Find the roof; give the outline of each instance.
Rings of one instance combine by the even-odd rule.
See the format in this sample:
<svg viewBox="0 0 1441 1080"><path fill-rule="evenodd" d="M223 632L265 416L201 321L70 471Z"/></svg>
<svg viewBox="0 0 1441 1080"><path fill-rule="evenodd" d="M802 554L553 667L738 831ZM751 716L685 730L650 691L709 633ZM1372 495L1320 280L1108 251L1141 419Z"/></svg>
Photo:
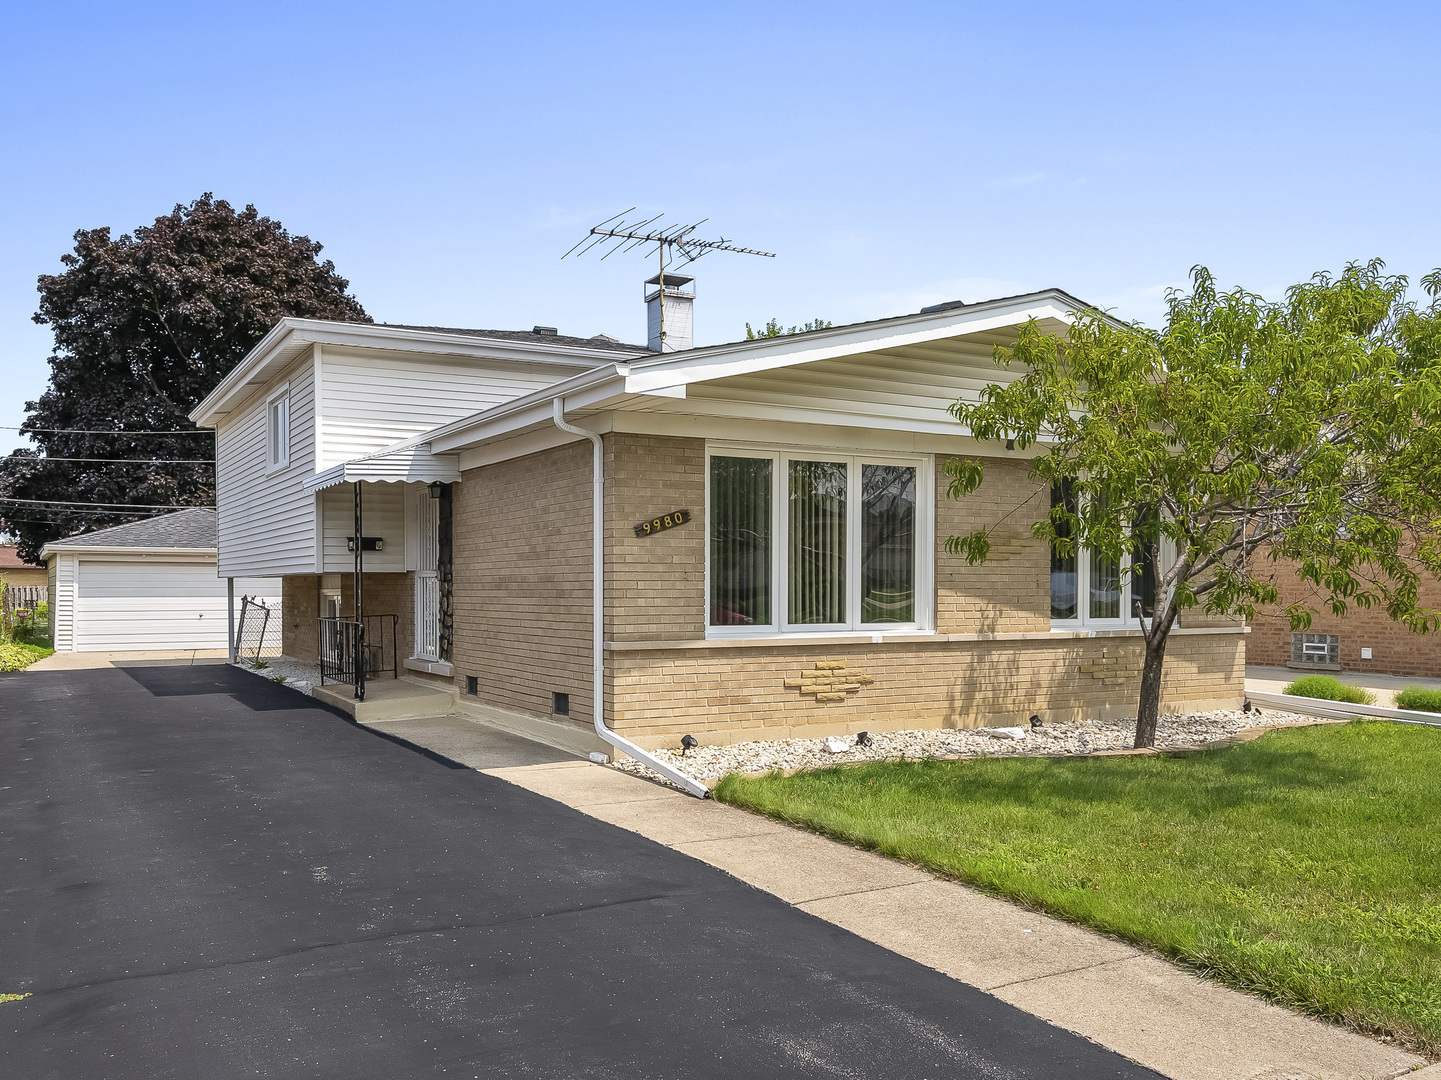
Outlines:
<svg viewBox="0 0 1441 1080"><path fill-rule="evenodd" d="M532 331L517 331L455 328L447 327L381 323L376 325L388 328L458 335L493 340L523 342L545 345L607 349L631 354L649 352L648 346L624 344L605 335L583 338L552 333L539 333Z"/></svg>
<svg viewBox="0 0 1441 1080"><path fill-rule="evenodd" d="M42 551L42 557L51 552L62 550L111 549L216 551L217 547L217 516L214 508L190 508L140 521L109 527L51 542Z"/></svg>
<svg viewBox="0 0 1441 1080"><path fill-rule="evenodd" d="M33 570L41 568L23 561L18 557L16 545L0 545L0 571L26 569Z"/></svg>

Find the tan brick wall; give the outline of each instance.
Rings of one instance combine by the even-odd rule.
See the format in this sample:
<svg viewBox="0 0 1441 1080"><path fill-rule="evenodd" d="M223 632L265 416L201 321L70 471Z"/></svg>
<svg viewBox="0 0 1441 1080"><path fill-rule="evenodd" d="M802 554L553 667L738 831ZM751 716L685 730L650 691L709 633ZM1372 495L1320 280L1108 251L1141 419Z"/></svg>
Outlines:
<svg viewBox="0 0 1441 1080"><path fill-rule="evenodd" d="M316 661L318 655L319 577L314 575L282 577L282 651L285 656L311 663Z"/></svg>
<svg viewBox="0 0 1441 1080"><path fill-rule="evenodd" d="M914 728L993 726L1024 723L1033 712L1048 720L1134 716L1143 649L1139 637L996 642L890 643L803 647L724 647L612 653L610 714L616 730L647 747L672 746L683 732L694 732L713 743ZM1168 710L1238 707L1244 689L1244 634L1182 634L1170 640L1162 700ZM815 692L819 677L833 680Z"/></svg>
<svg viewBox="0 0 1441 1080"><path fill-rule="evenodd" d="M705 515L705 440L619 434L606 437L607 609L606 637L607 641L671 641L704 638L705 629L705 569L707 529ZM634 535L635 524L680 509L690 510L693 518L685 524L644 538Z"/></svg>
<svg viewBox="0 0 1441 1080"><path fill-rule="evenodd" d="M364 575L364 606L368 615L398 615L395 625L396 657L398 666L403 670L402 661L414 653L414 586L412 573L368 573ZM353 573L340 575L340 590L343 616L354 616ZM386 641L386 662L390 660L390 642ZM384 632L389 636L390 628L386 626Z"/></svg>
<svg viewBox="0 0 1441 1080"><path fill-rule="evenodd" d="M553 691L570 693L572 720L590 725L591 651L591 445L585 441L466 472L454 491L454 559L455 635L453 652L456 680L463 691L467 675L476 677L481 702L537 716L550 717Z"/></svg>
<svg viewBox="0 0 1441 1080"><path fill-rule="evenodd" d="M1359 608L1353 603L1345 616L1332 615L1325 593L1296 576L1293 563L1260 559L1254 569L1278 586L1278 604L1257 612L1248 641L1248 662L1260 665L1286 666L1290 662L1292 629L1283 612L1291 603L1301 603L1313 610L1313 623L1307 632L1338 635L1341 665L1346 671L1407 677L1441 677L1441 633L1415 634L1389 617L1383 608ZM1441 583L1423 573L1419 600L1424 607L1441 608ZM1372 658L1362 659L1361 648L1371 648Z"/></svg>
<svg viewBox="0 0 1441 1080"><path fill-rule="evenodd" d="M943 633L1009 633L1050 631L1050 577L1048 552L1031 535L1031 526L1049 512L1049 499L1043 486L1028 478L1026 463L997 459L985 460L982 486L960 501L947 497L948 479L943 470L944 457L936 462L936 599L937 631ZM962 536L983 528L991 529L991 549L988 561L971 567L963 556L945 553L945 540L951 536Z"/></svg>

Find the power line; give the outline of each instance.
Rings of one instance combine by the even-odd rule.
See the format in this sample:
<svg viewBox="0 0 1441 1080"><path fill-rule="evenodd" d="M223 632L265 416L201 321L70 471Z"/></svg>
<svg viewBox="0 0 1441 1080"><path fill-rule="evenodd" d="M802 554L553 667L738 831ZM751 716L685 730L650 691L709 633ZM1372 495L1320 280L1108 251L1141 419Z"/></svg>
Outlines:
<svg viewBox="0 0 1441 1080"><path fill-rule="evenodd" d="M214 507L199 507L192 505L150 504L124 504L54 500L41 500L0 497L0 503L10 503L40 506L51 506L58 509L69 507L135 509L184 509L199 508L214 509Z"/></svg>
<svg viewBox="0 0 1441 1080"><path fill-rule="evenodd" d="M167 435L215 435L214 431L207 429L156 431L116 429L41 429L16 426L0 425L0 430L20 431L27 433L78 434L150 435L156 436Z"/></svg>
<svg viewBox="0 0 1441 1080"><path fill-rule="evenodd" d="M36 462L54 461L61 462L111 463L160 464L200 464L215 465L214 459L120 459L98 458L57 457L48 455L32 457L22 456L12 459L17 461Z"/></svg>

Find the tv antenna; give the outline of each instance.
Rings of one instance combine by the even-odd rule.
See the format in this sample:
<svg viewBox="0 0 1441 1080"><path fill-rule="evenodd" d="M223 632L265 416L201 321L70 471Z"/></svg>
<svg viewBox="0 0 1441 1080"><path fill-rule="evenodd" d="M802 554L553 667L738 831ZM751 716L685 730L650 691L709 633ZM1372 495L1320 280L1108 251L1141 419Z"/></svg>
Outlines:
<svg viewBox="0 0 1441 1080"><path fill-rule="evenodd" d="M573 253L581 256L609 242L610 248L601 257L602 261L619 251L628 252L654 244L659 266L657 281L660 292L660 337L663 342L665 335L664 322L666 275L667 268L678 269L714 251L725 251L775 259L774 253L739 246L722 237L716 240L703 240L694 236L695 231L709 219L702 219L692 224L676 224L654 227L665 215L659 214L649 219L629 223L624 219L637 209L633 207L592 227L586 236L563 255L562 259Z"/></svg>

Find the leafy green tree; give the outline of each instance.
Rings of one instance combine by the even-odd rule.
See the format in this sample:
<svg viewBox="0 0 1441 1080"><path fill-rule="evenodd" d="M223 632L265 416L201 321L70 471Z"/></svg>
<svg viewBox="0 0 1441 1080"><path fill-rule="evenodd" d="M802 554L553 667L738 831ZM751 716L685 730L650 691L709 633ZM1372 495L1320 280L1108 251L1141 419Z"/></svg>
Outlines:
<svg viewBox="0 0 1441 1080"><path fill-rule="evenodd" d="M1418 604L1419 573L1441 573L1441 269L1423 278L1428 308L1406 302L1407 281L1375 261L1293 286L1279 303L1239 290L1220 292L1204 267L1193 270L1190 294L1172 293L1164 329L1153 330L1084 311L1064 339L1024 325L1014 347L994 350L997 364L1019 369L1018 379L986 388L976 402L956 401L950 411L982 442L1013 440L1016 448L1038 447L1029 470L1045 491L1064 492L1032 530L1062 558L1086 548L1117 567L1130 558L1133 574L1154 573L1154 607L1141 618L1145 649L1139 694L1136 747L1154 745L1166 646L1179 615L1189 610L1250 619L1259 605L1276 603L1278 590L1261 574L1266 560L1293 559L1301 577L1317 585L1333 611L1378 607L1419 633L1438 628L1438 613ZM956 459L947 466L953 499L973 492L983 478L980 460ZM989 553L988 529L948 539L947 549L980 563ZM1286 612L1296 630L1309 625L1311 612L1297 605Z"/></svg>
<svg viewBox="0 0 1441 1080"><path fill-rule="evenodd" d="M745 340L756 340L798 334L831 327L832 323L827 320L815 319L798 326L793 325L787 329L780 324L775 318L771 318L760 331L754 330L750 323L746 323L746 335Z"/></svg>
<svg viewBox="0 0 1441 1080"><path fill-rule="evenodd" d="M241 212L208 194L130 233L113 239L109 227L77 231L74 252L63 256L64 272L39 277L40 306L34 321L54 328L49 386L37 401L28 402L24 426L42 451L18 450L0 461L0 531L16 536L21 557L33 560L46 542L82 531L136 519L140 511L44 508L5 500L27 499L120 504L213 505L213 438L196 434L186 415L284 315L352 321L370 321L330 261L318 262L321 245L287 230L249 205ZM90 429L121 434L56 434L44 429ZM125 436L125 431L176 431L174 436ZM123 462L53 460L62 458L127 459ZM174 464L195 458L200 464Z"/></svg>

